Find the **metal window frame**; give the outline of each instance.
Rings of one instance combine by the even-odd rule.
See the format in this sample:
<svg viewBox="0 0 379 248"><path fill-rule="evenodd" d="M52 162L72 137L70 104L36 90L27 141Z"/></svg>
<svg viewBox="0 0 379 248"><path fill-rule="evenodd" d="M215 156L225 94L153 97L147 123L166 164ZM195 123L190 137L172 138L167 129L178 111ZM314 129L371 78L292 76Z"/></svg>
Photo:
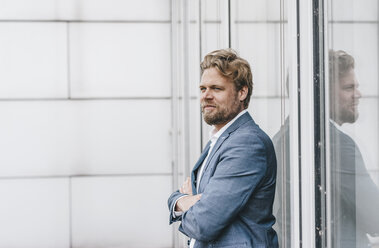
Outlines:
<svg viewBox="0 0 379 248"><path fill-rule="evenodd" d="M314 42L313 29L314 31L313 14L313 1L297 1L298 6L298 19L300 40L298 45L299 51L299 78L300 84L298 89L300 93L299 120L300 141L299 146L300 164L299 168L300 178L300 200L300 240L301 242L295 247L316 247L315 232L315 168L315 112L314 105L315 101L314 92Z"/></svg>
<svg viewBox="0 0 379 248"><path fill-rule="evenodd" d="M290 59L289 66L289 91L290 125L289 129L290 135L290 177L292 182L290 185L290 199L292 208L291 209L291 244L293 248L301 248L301 241L302 233L301 226L302 222L301 215L301 173L300 166L302 162L301 157L301 134L300 130L301 126L300 111L301 92L300 77L301 79L300 71L301 67L300 64L301 60L300 53L300 17L299 0L288 0L288 35L289 51L288 55Z"/></svg>

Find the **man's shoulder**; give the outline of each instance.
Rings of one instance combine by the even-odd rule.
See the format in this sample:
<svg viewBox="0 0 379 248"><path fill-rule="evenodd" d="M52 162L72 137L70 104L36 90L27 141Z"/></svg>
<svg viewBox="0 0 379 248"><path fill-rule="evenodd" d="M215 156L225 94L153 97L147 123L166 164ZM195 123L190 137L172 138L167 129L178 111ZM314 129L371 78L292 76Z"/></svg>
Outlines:
<svg viewBox="0 0 379 248"><path fill-rule="evenodd" d="M330 125L330 134L331 144L334 145L335 143L339 145L352 146L356 146L356 144L354 140L350 136L339 129L333 125Z"/></svg>
<svg viewBox="0 0 379 248"><path fill-rule="evenodd" d="M252 137L257 136L262 139L266 139L271 140L264 130L263 131L257 123L251 118L251 119L246 122L243 124L237 129L236 130L236 134L239 135L243 135L250 136Z"/></svg>
<svg viewBox="0 0 379 248"><path fill-rule="evenodd" d="M270 149L274 147L271 140L269 136L255 123L253 119L251 119L240 126L232 133L230 134L231 142L253 143L260 143L265 146L265 147Z"/></svg>

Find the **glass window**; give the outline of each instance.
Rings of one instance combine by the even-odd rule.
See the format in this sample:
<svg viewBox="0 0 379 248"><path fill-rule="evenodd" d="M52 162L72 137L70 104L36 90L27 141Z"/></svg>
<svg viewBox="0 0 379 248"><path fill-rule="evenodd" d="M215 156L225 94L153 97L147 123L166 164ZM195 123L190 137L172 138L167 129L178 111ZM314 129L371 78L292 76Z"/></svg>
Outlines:
<svg viewBox="0 0 379 248"><path fill-rule="evenodd" d="M287 30L288 26L287 13L287 1L265 1L257 0L251 1L240 0L236 1L231 1L231 46L238 51L242 57L247 59L252 67L254 88L249 111L254 119L267 134L272 138L277 156L277 185L273 213L276 217L277 221L274 227L278 235L280 247L291 247L291 199L290 156L289 89L288 50L285 44L287 44Z"/></svg>
<svg viewBox="0 0 379 248"><path fill-rule="evenodd" d="M347 1L337 0L328 0L328 44L329 48L327 65L329 77L328 89L329 95L329 119L326 124L329 129L329 137L330 199L329 204L331 211L329 215L330 236L331 247L339 248L362 247L379 247L379 186L378 139L379 135L378 126L379 101L378 96L378 34L378 1L365 1L351 0Z"/></svg>

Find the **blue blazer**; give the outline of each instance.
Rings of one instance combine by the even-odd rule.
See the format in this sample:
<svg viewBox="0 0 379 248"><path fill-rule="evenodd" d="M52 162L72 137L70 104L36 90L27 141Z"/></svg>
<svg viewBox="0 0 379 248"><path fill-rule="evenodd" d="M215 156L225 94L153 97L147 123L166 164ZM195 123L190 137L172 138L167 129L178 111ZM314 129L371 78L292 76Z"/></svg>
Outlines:
<svg viewBox="0 0 379 248"><path fill-rule="evenodd" d="M170 224L176 221L182 221L178 230L191 238L196 238L195 248L212 247L250 247L261 248L265 247L275 248L279 246L276 233L272 228L276 218L272 215L272 209L275 192L276 172L276 157L271 140L254 122L249 113L245 113L236 120L218 139L205 165L199 187L199 192L196 192L195 181L196 175L200 166L207 155L209 143L205 148L191 174L193 193L203 194L200 200L180 217L174 218L172 212L176 200L183 195L178 191L172 193L168 200L168 205L170 212Z"/></svg>

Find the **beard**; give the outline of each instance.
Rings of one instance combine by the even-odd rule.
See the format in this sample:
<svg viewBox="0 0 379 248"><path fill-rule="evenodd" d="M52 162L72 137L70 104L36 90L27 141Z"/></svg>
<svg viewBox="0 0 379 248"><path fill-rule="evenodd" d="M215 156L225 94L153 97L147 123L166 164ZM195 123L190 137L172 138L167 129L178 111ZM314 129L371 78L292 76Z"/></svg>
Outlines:
<svg viewBox="0 0 379 248"><path fill-rule="evenodd" d="M331 110L332 110L330 114L330 118L340 124L349 123L355 123L357 120L359 116L358 107L344 106L335 106L333 103L331 106Z"/></svg>
<svg viewBox="0 0 379 248"><path fill-rule="evenodd" d="M236 97L233 102L228 103L228 105L218 105L212 102L203 101L202 106L202 110L204 121L209 125L214 125L225 124L234 118L241 110L241 105L240 101ZM204 111L204 106L208 104L216 106L214 110L209 112Z"/></svg>
<svg viewBox="0 0 379 248"><path fill-rule="evenodd" d="M356 107L355 109L351 110L352 109L346 110L341 111L339 118L343 123L355 123L359 116L359 113Z"/></svg>

